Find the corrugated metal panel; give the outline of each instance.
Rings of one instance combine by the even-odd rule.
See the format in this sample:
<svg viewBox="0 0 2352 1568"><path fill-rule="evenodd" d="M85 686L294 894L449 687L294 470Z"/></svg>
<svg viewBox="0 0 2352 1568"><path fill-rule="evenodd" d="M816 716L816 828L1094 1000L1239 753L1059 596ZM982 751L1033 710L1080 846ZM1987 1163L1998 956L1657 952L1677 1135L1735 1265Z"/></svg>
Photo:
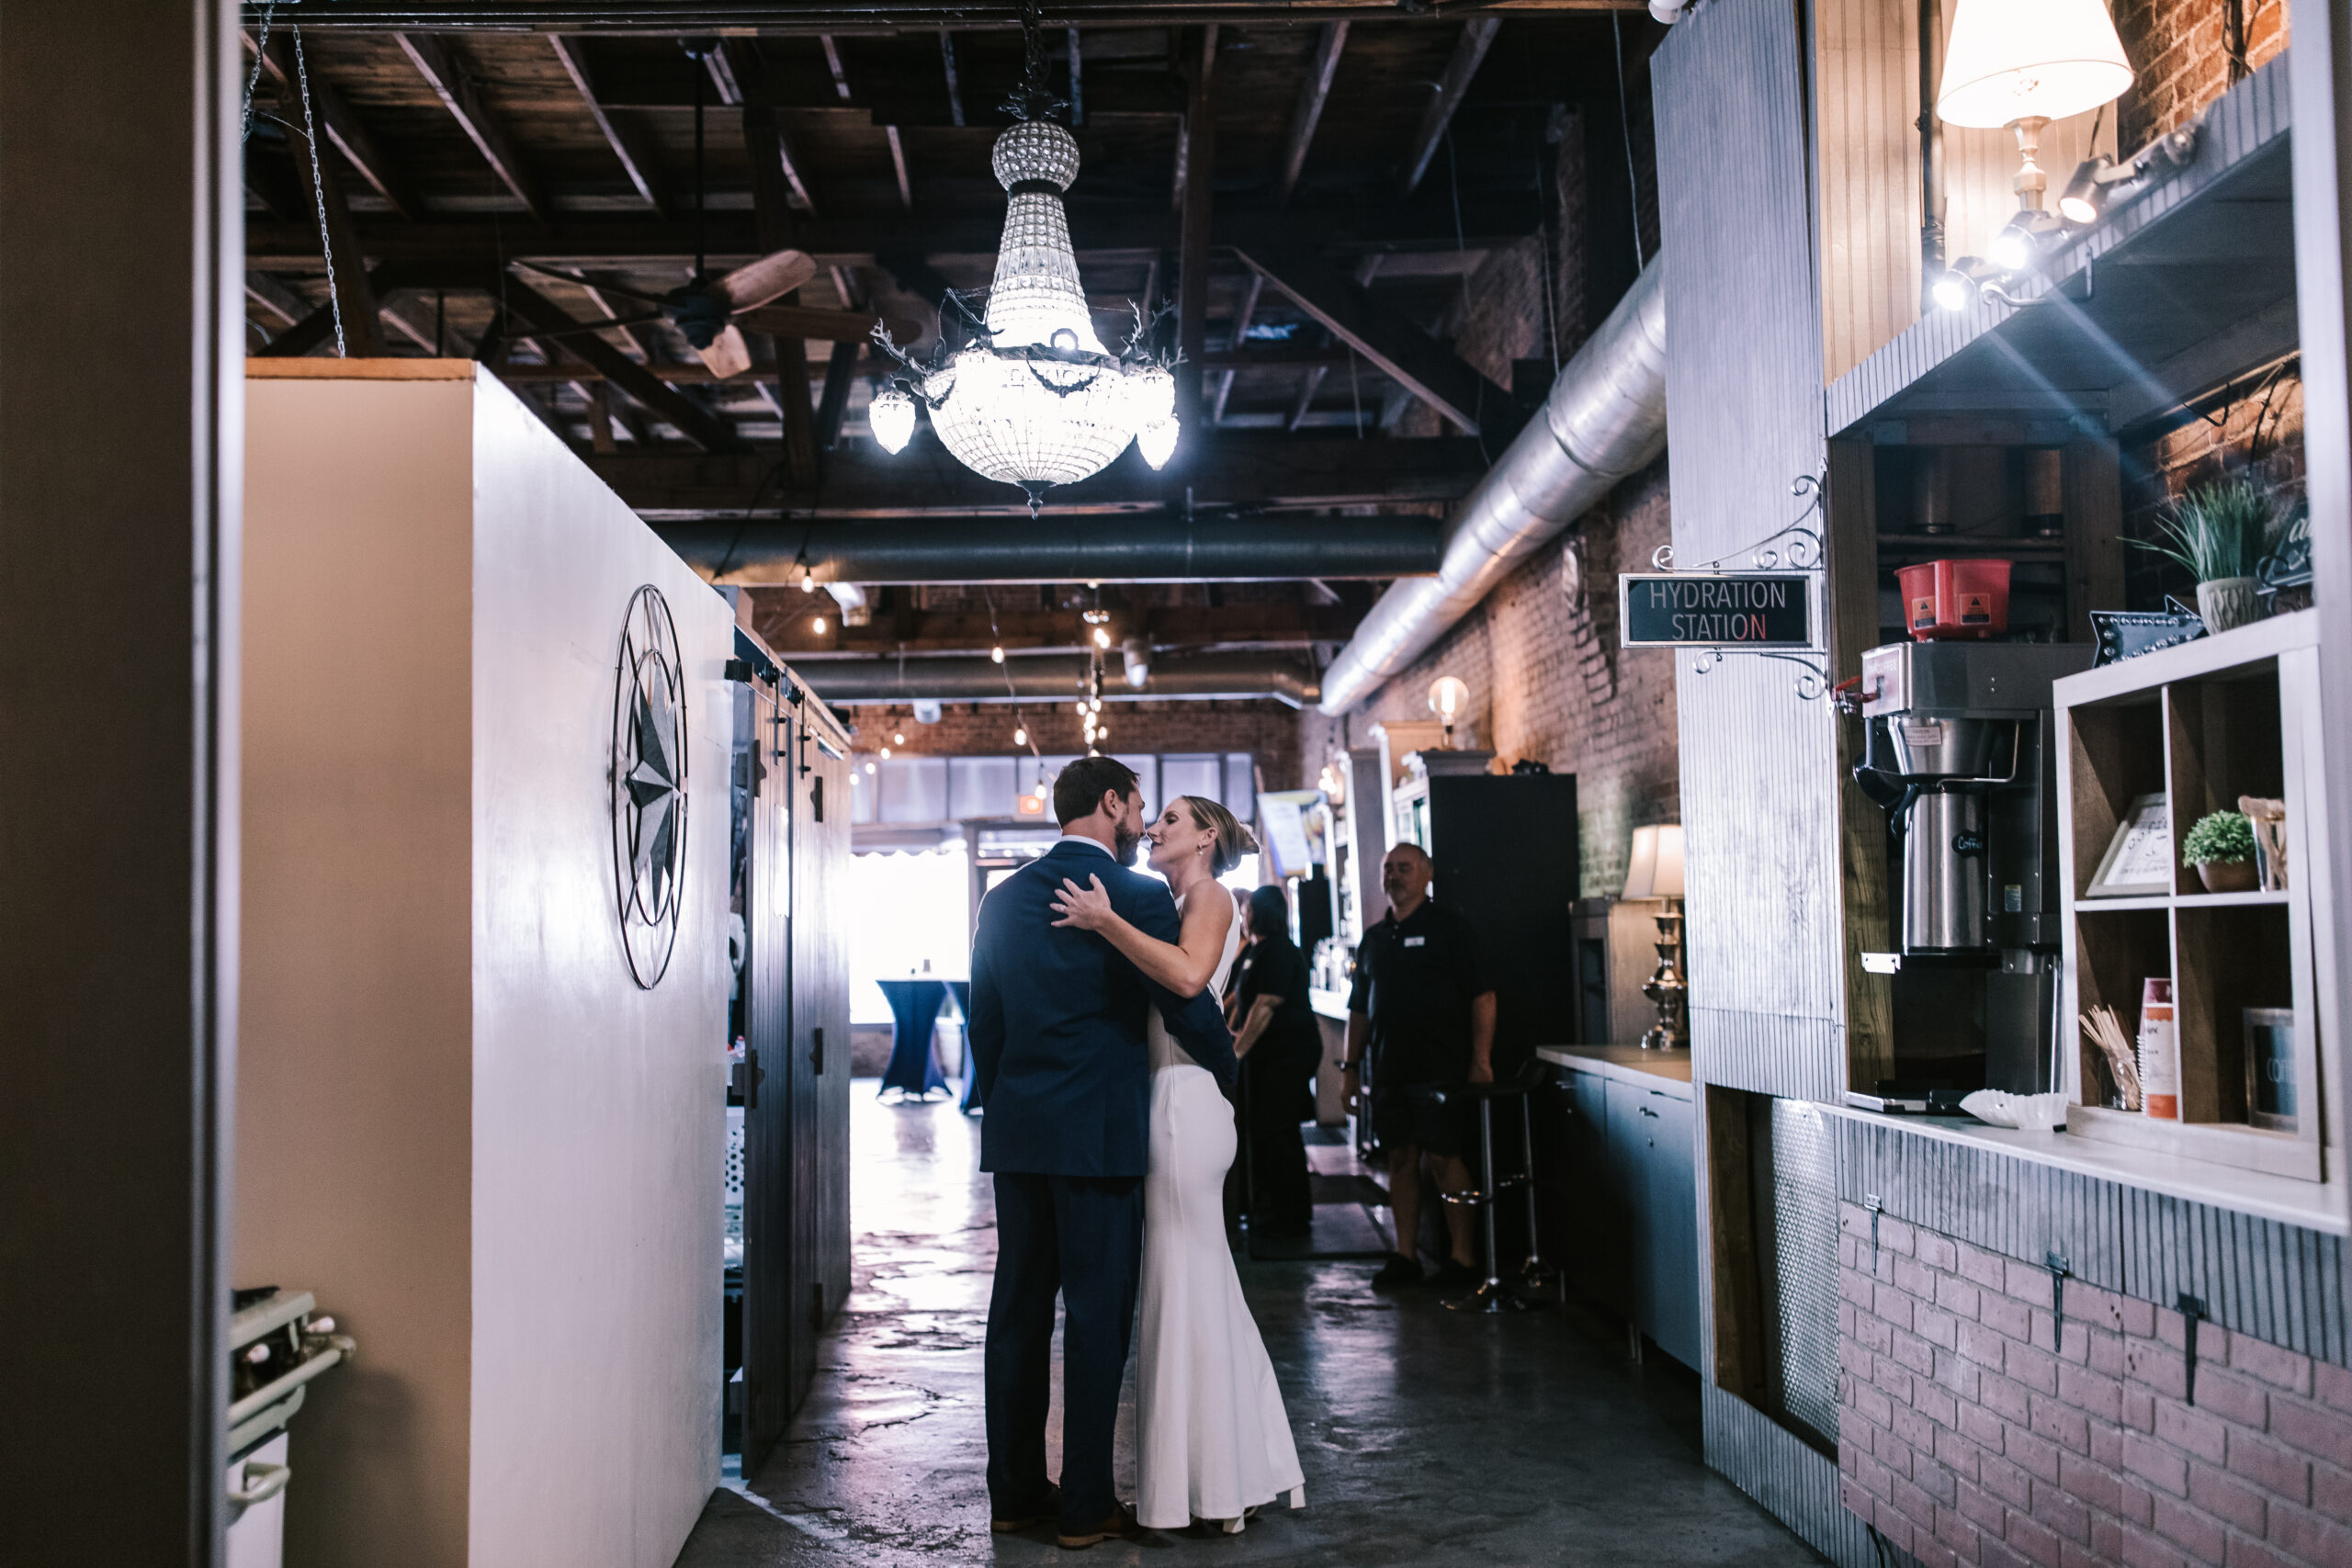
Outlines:
<svg viewBox="0 0 2352 1568"><path fill-rule="evenodd" d="M1694 1007L1691 1010L1695 1077L1703 1081L1772 1096L1833 1102L1840 1100L1847 1087L1841 1028L1826 1019Z"/></svg>
<svg viewBox="0 0 2352 1568"><path fill-rule="evenodd" d="M1744 566L1748 549L1799 515L1790 481L1822 470L1821 354L1796 12L1778 0L1721 0L1679 22L1654 62L1668 309L1668 421L1676 560L1686 569L1726 556ZM1835 764L1832 716L1826 703L1800 698L1790 664L1752 656L1730 656L1704 674L1688 652L1680 656L1677 684L1691 981L1701 1023L1694 1044L1718 1061L1725 1079L1784 1093L1820 1094L1843 1006L1837 824L1818 805ZM1784 1061L1792 1021L1814 1020L1823 1066Z"/></svg>
<svg viewBox="0 0 2352 1568"><path fill-rule="evenodd" d="M1781 1409L1834 1445L1838 1432L1838 1232L1835 1145L1829 1118L1806 1102L1780 1100L1772 1103L1773 1239L1780 1349L1778 1373Z"/></svg>
<svg viewBox="0 0 2352 1568"><path fill-rule="evenodd" d="M1752 1406L1710 1383L1702 1387L1702 1434L1709 1462L1819 1552L1842 1568L1889 1568L1913 1560L1882 1540L1874 1545L1869 1527L1841 1506L1838 1464Z"/></svg>
<svg viewBox="0 0 2352 1568"><path fill-rule="evenodd" d="M1981 1146L1919 1135L1883 1122L1838 1116L1838 1197L1858 1205L1875 1194L1887 1214L2002 1255L2040 1262L2053 1248L2068 1258L2073 1274L2085 1281L2170 1308L2183 1291L2200 1298L2220 1325L2336 1364L2350 1364L2344 1242L2339 1237L2051 1168Z"/></svg>

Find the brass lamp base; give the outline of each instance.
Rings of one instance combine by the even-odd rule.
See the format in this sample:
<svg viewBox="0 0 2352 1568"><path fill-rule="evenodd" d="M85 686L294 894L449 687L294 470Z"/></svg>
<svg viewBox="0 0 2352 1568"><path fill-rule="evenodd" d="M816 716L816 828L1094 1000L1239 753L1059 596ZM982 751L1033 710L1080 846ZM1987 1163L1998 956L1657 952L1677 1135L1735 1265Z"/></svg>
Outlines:
<svg viewBox="0 0 2352 1568"><path fill-rule="evenodd" d="M1642 1036L1641 1044L1645 1049L1685 1049L1689 1044L1685 1017L1688 987L1680 969L1681 916L1679 900L1668 898L1665 912L1656 917L1658 965L1650 979L1642 987L1643 993L1657 1008L1658 1021Z"/></svg>

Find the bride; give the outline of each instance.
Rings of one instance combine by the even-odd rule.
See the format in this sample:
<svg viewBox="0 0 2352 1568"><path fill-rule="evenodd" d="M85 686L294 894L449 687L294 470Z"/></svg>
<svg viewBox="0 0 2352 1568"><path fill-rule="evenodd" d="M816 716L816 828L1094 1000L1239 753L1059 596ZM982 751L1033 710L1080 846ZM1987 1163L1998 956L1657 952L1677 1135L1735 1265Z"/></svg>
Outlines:
<svg viewBox="0 0 2352 1568"><path fill-rule="evenodd" d="M1287 1491L1292 1507L1304 1506L1303 1477L1272 1365L1242 1295L1224 1226L1223 1187L1238 1145L1233 1112L1212 1077L1170 1038L1155 1009L1148 1035L1153 1074L1140 1291L1141 1330L1137 1383L1138 1523L1170 1530L1199 1518L1238 1534L1248 1515ZM1182 998L1229 986L1240 936L1233 901L1216 879L1257 846L1223 805L1197 796L1180 796L1147 831L1149 866L1170 883L1182 916L1181 945L1148 937L1114 911L1098 877L1083 887L1065 878L1055 907L1065 925L1100 933L1150 979Z"/></svg>

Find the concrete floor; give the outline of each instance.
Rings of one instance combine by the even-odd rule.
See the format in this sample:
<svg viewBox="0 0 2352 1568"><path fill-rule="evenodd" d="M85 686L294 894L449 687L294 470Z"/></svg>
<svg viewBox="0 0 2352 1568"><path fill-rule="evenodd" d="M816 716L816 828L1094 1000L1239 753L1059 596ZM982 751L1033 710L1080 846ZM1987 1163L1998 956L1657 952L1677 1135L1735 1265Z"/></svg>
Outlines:
<svg viewBox="0 0 2352 1568"><path fill-rule="evenodd" d="M1757 1565L1819 1562L1809 1549L1702 1462L1696 1378L1653 1349L1645 1366L1627 1363L1621 1325L1578 1311L1489 1319L1452 1314L1425 1293L1374 1297L1366 1263L1241 1262L1241 1275L1286 1394L1307 1486L1305 1511L1269 1511L1236 1539L1155 1533L1072 1554L1055 1547L1049 1526L1017 1538L988 1532L980 1352L995 1243L988 1179L977 1173L977 1128L944 1104L881 1107L864 1085L854 1098L853 1199L857 1287L825 1345L816 1385L783 1446L750 1483L717 1495L678 1561L679 1568L786 1564L1087 1563L1089 1568L1183 1562L1464 1565L1701 1563ZM1123 1493L1132 1495L1132 1382L1120 1432Z"/></svg>

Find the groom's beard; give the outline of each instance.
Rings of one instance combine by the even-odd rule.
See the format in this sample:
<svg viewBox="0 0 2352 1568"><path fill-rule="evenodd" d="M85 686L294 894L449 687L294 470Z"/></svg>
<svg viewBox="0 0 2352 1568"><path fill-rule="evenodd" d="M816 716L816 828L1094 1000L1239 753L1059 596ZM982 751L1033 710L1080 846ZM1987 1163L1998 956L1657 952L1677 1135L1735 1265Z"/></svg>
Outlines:
<svg viewBox="0 0 2352 1568"><path fill-rule="evenodd" d="M1123 826L1114 829L1114 858L1121 866L1132 867L1135 863L1137 849L1141 840L1141 835Z"/></svg>

